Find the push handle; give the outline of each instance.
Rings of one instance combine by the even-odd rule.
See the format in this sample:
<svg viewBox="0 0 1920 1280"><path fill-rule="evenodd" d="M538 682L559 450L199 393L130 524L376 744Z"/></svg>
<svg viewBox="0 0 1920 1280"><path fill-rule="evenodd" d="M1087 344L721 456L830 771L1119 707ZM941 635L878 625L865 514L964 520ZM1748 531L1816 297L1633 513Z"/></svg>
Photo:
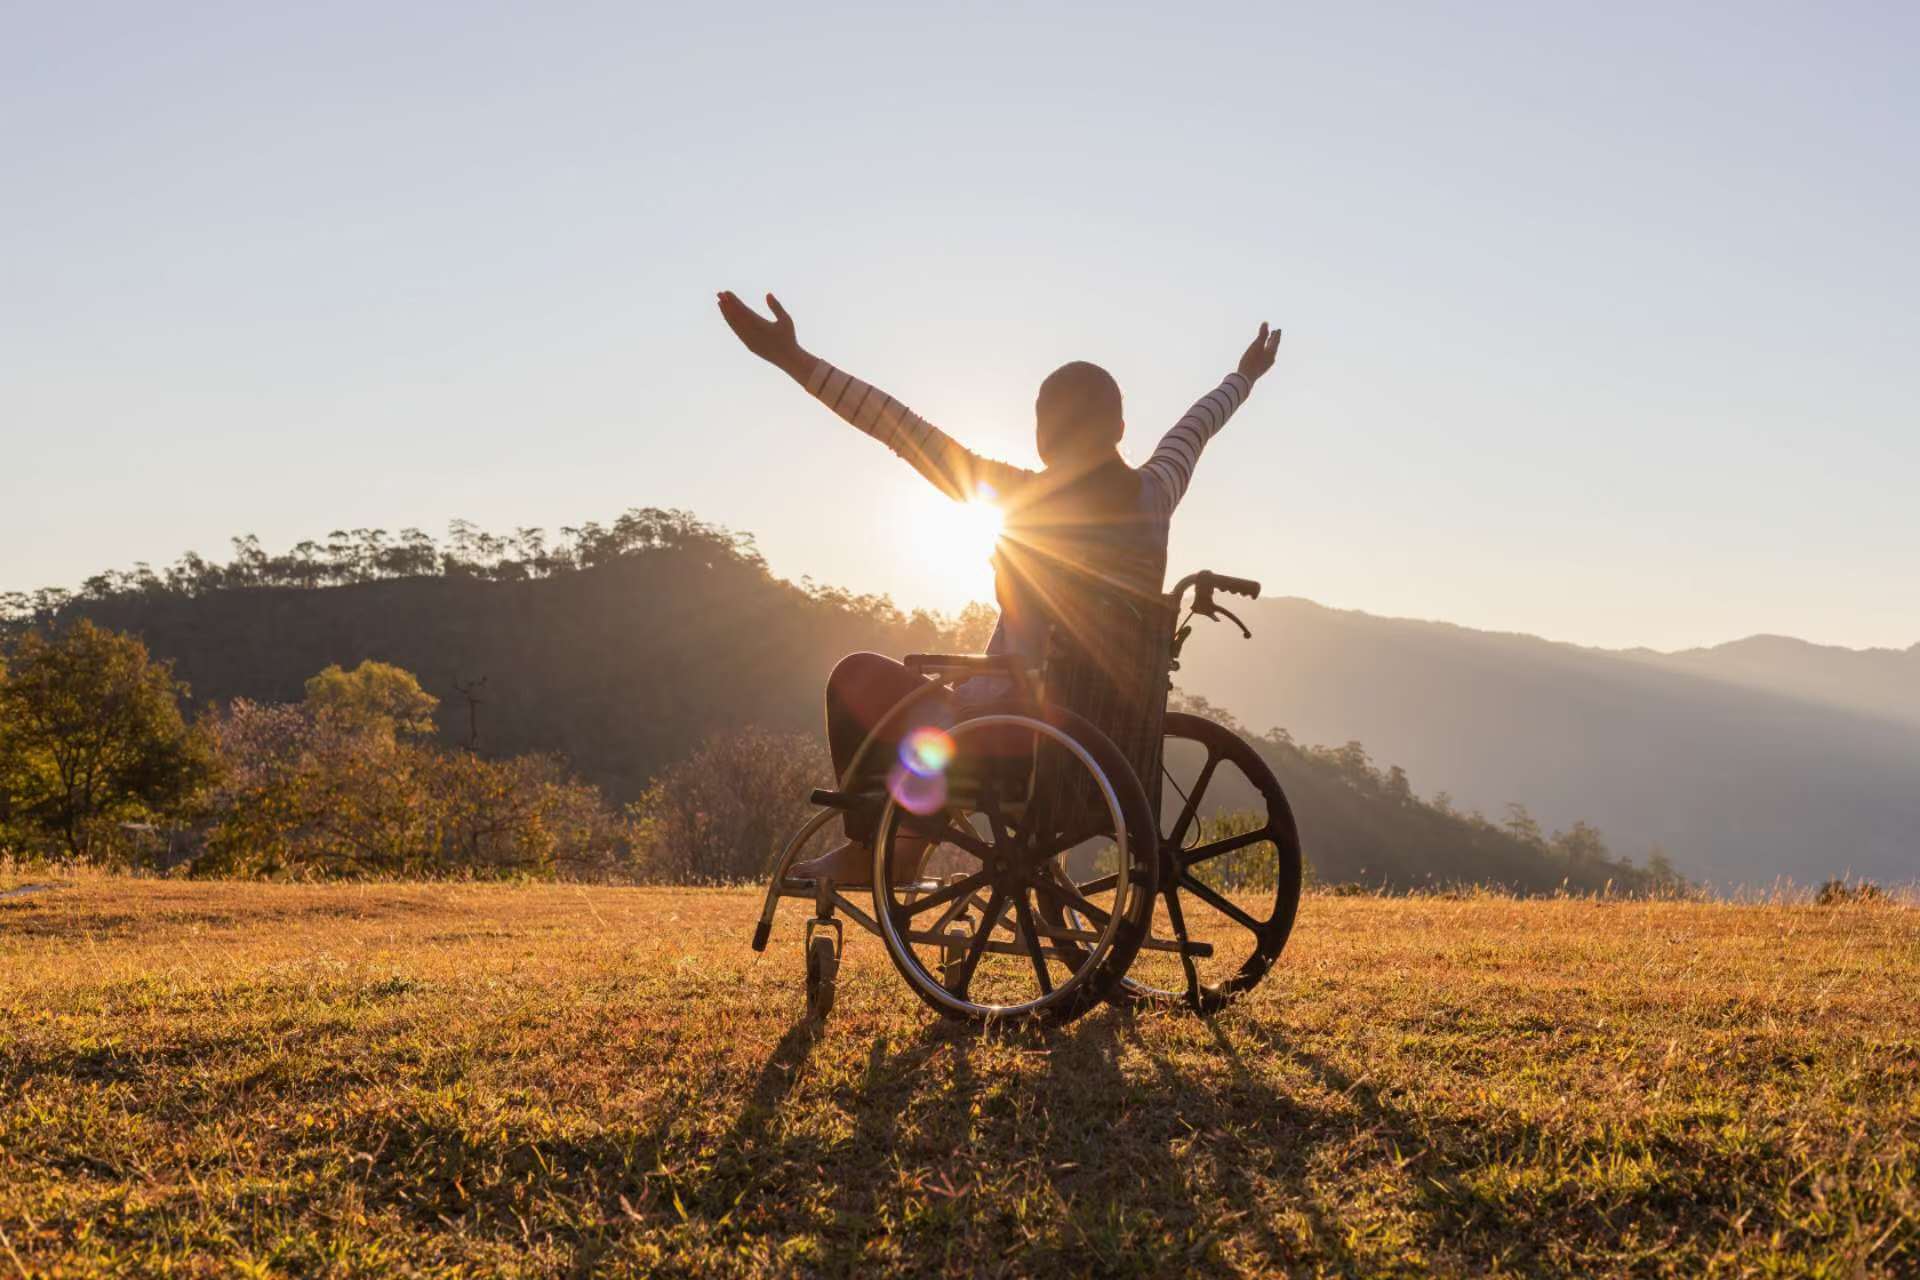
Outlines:
<svg viewBox="0 0 1920 1280"><path fill-rule="evenodd" d="M1177 608L1190 588L1193 592L1192 614L1219 621L1222 617L1233 622L1247 638L1251 638L1251 631L1241 619L1214 601L1215 590L1257 599L1261 589L1258 581L1202 571L1181 579L1166 599ZM1176 659L1189 629L1183 626L1176 634L1172 653Z"/></svg>
<svg viewBox="0 0 1920 1280"><path fill-rule="evenodd" d="M1254 580L1210 573L1211 584L1215 589L1228 593L1257 599L1261 591L1261 584Z"/></svg>

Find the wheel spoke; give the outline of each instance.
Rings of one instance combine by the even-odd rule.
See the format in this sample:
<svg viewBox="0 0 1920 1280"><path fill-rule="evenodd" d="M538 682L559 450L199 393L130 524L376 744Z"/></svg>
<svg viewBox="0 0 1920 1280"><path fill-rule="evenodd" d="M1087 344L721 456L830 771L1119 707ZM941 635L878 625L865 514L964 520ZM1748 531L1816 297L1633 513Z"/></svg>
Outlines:
<svg viewBox="0 0 1920 1280"><path fill-rule="evenodd" d="M1022 888L1014 895L1013 899L1022 938L1030 956L1037 980L1043 995L1052 993L1053 988L1026 890Z"/></svg>
<svg viewBox="0 0 1920 1280"><path fill-rule="evenodd" d="M942 933L956 920L960 918L969 908L978 904L978 888L955 899L929 929L933 933Z"/></svg>
<svg viewBox="0 0 1920 1280"><path fill-rule="evenodd" d="M949 822L937 834L928 837L936 842L951 844L983 861L989 860L993 854L993 848L980 839L976 833L966 830Z"/></svg>
<svg viewBox="0 0 1920 1280"><path fill-rule="evenodd" d="M1035 887L1059 903L1094 918L1103 926L1111 919L1111 914L1086 898L1071 884L1045 877L1035 880Z"/></svg>
<svg viewBox="0 0 1920 1280"><path fill-rule="evenodd" d="M1078 887L1078 892L1083 895L1090 896L1116 889L1120 878L1118 873L1112 873L1081 883Z"/></svg>
<svg viewBox="0 0 1920 1280"><path fill-rule="evenodd" d="M1182 867L1187 868L1216 857L1265 841L1273 841L1273 834L1269 828L1263 827L1257 830L1238 834L1208 845L1201 846L1189 852L1183 851L1179 856Z"/></svg>
<svg viewBox="0 0 1920 1280"><path fill-rule="evenodd" d="M1179 881L1180 885L1257 935L1263 935L1268 927L1266 923L1258 920L1234 903L1197 879L1182 872Z"/></svg>
<svg viewBox="0 0 1920 1280"><path fill-rule="evenodd" d="M1004 890L996 885L991 894L980 924L957 971L949 977L946 987L953 995L964 998L969 988L971 980L990 939L1006 909L1008 898Z"/></svg>
<svg viewBox="0 0 1920 1280"><path fill-rule="evenodd" d="M1168 839L1168 843L1177 849L1184 841L1186 834L1198 811L1198 807L1221 757L1210 749L1207 759L1191 791L1187 794L1183 808Z"/></svg>
<svg viewBox="0 0 1920 1280"><path fill-rule="evenodd" d="M1169 884L1163 893L1174 938L1180 945L1180 957L1188 988L1187 996L1190 1006L1198 1009L1200 982L1193 956L1185 944L1190 941L1176 888Z"/></svg>
<svg viewBox="0 0 1920 1280"><path fill-rule="evenodd" d="M950 902L972 892L991 879L991 872L982 870L933 892L906 905L892 904L896 917L910 917Z"/></svg>

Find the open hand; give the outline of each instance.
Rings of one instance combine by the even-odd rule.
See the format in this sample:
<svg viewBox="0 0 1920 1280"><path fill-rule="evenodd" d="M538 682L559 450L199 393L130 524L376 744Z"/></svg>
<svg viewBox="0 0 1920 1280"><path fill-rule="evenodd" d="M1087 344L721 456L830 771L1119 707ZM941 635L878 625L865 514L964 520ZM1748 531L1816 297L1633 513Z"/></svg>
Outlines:
<svg viewBox="0 0 1920 1280"><path fill-rule="evenodd" d="M1240 358L1237 371L1251 383L1256 381L1273 366L1282 335L1281 331L1275 329L1269 337L1269 325L1263 322L1260 326L1256 337Z"/></svg>
<svg viewBox="0 0 1920 1280"><path fill-rule="evenodd" d="M764 318L731 291L720 291L717 296L720 311L727 324L744 345L756 355L797 376L796 370L803 353L798 344L793 320L773 294L767 293L766 301L773 314L773 320Z"/></svg>

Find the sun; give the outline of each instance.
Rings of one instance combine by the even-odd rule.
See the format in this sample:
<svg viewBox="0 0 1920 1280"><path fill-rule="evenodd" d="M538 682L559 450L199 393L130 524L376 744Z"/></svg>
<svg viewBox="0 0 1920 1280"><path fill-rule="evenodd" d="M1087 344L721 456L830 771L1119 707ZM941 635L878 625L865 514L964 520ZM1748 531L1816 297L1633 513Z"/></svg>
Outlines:
<svg viewBox="0 0 1920 1280"><path fill-rule="evenodd" d="M956 502L931 489L916 488L906 500L902 517L905 546L916 575L921 577L930 593L962 603L969 600L991 601L994 597L991 556L1002 529L1003 513L988 490L965 502Z"/></svg>

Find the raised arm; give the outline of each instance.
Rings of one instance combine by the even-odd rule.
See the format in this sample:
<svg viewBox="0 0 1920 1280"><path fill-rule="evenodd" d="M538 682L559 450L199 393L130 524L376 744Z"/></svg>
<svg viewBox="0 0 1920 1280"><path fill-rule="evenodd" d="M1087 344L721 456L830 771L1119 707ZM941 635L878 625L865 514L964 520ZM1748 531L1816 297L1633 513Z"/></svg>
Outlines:
<svg viewBox="0 0 1920 1280"><path fill-rule="evenodd" d="M1262 323L1255 339L1243 354L1235 371L1227 375L1220 385L1196 402L1163 437L1141 470L1157 488L1163 513L1170 514L1184 496L1205 445L1215 436L1250 395L1253 384L1273 366L1281 334L1276 330L1269 336L1268 324Z"/></svg>
<svg viewBox="0 0 1920 1280"><path fill-rule="evenodd" d="M889 395L807 352L798 343L792 319L773 295L766 295L774 319L765 319L728 290L718 294L720 311L731 329L750 350L781 369L847 422L891 449L947 495L963 502L980 495L983 487L1005 497L1033 476L1031 472L975 454Z"/></svg>

